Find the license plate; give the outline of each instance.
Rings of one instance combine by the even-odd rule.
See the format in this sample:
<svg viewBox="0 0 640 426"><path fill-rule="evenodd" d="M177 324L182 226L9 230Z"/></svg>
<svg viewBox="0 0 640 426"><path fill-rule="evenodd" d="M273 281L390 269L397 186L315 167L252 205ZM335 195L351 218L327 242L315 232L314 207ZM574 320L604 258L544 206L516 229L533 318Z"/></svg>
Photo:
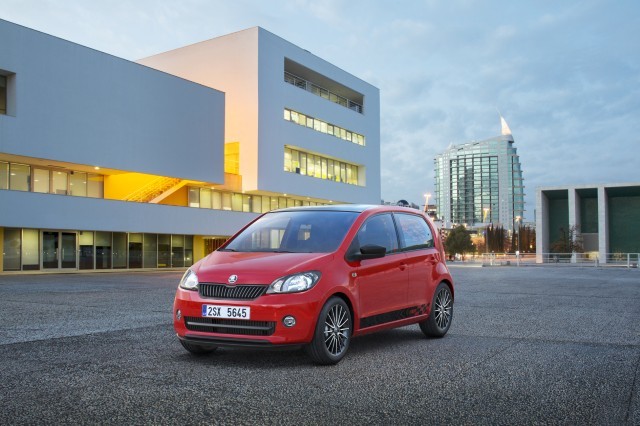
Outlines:
<svg viewBox="0 0 640 426"><path fill-rule="evenodd" d="M222 318L239 319L250 319L250 307L227 306L215 305L202 305L202 317Z"/></svg>

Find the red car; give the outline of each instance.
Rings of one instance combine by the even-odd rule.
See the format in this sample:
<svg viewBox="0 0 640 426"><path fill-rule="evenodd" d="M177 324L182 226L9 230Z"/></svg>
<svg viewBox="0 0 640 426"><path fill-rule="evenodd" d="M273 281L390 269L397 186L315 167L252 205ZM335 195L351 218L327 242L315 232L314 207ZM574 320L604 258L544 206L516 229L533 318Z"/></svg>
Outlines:
<svg viewBox="0 0 640 426"><path fill-rule="evenodd" d="M371 332L417 323L428 337L442 337L447 333L452 321L454 284L446 265L442 244L431 221L418 210L390 206L340 205L336 206L290 208L265 213L249 224L218 249L189 268L181 279L174 301L174 326L182 346L194 355L213 352L218 346L265 347L304 347L315 363L334 364L340 361L347 351L352 337Z"/></svg>

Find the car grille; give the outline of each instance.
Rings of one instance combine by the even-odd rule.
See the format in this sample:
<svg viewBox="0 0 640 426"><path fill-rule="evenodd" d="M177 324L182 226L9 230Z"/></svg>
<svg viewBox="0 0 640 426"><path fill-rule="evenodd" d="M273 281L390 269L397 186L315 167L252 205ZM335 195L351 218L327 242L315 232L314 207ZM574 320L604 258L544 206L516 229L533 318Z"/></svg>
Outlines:
<svg viewBox="0 0 640 426"><path fill-rule="evenodd" d="M226 299L245 300L249 300L254 299L264 294L268 286L266 285L246 285L228 286L223 284L201 283L199 285L199 293L201 297L206 298Z"/></svg>
<svg viewBox="0 0 640 426"><path fill-rule="evenodd" d="M228 319L189 317L185 317L185 324L187 329L193 331L227 334L262 336L271 336L275 331L276 322L260 321L255 321Z"/></svg>

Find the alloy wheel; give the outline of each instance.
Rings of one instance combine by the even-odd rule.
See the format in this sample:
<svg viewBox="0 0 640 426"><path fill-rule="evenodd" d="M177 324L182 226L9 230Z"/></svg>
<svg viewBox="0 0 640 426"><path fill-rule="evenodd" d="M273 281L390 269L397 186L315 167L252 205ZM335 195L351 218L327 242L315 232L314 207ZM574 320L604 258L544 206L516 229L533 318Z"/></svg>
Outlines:
<svg viewBox="0 0 640 426"><path fill-rule="evenodd" d="M324 339L326 348L329 353L335 356L341 354L345 349L348 343L349 335L350 331L349 326L349 312L345 310L343 306L339 304L336 304L331 307L325 318L324 335Z"/></svg>
<svg viewBox="0 0 640 426"><path fill-rule="evenodd" d="M447 328L451 319L452 301L450 291L446 288L442 288L438 293L435 302L435 317L436 323L439 328L443 329Z"/></svg>

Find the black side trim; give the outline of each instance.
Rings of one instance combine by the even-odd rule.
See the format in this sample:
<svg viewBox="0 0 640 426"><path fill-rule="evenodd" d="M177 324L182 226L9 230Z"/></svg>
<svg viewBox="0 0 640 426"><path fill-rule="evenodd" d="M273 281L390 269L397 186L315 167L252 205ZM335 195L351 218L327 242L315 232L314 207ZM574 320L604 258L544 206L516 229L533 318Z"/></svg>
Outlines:
<svg viewBox="0 0 640 426"><path fill-rule="evenodd" d="M427 310L427 304L422 305L389 312L376 315L360 319L360 328L365 328L413 317L426 314Z"/></svg>

